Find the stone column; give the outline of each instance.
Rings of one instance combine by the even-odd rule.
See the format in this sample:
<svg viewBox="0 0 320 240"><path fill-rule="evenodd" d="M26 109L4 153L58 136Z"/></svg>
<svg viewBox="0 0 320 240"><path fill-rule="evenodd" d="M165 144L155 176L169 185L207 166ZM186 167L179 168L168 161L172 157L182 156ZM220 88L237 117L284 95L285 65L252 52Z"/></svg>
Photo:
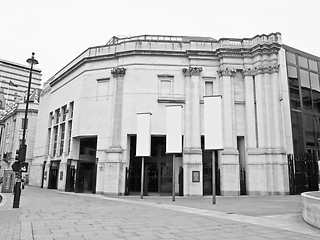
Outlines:
<svg viewBox="0 0 320 240"><path fill-rule="evenodd" d="M185 111L184 120L185 124L184 145L183 157L184 179L184 196L202 196L203 194L202 174L203 170L202 165L201 134L200 129L200 75L202 71L202 67L190 67L188 68L183 68L183 72L185 76L186 86L186 92ZM200 182L192 182L192 175L194 171L198 171L200 174Z"/></svg>
<svg viewBox="0 0 320 240"><path fill-rule="evenodd" d="M124 77L126 73L126 69L122 67L118 67L111 70L111 74L113 75L113 87L112 112L110 142L110 146L107 152L107 159L105 164L104 175L104 188L103 192L106 194L110 194L119 195L124 193L123 179L124 175L125 167L125 163L122 156L123 150L121 146L121 134L122 120L123 98L123 93ZM98 162L98 168L101 169L102 165ZM97 179L101 179L100 175Z"/></svg>
<svg viewBox="0 0 320 240"><path fill-rule="evenodd" d="M237 147L237 141L235 125L234 92L234 86L233 82L235 73L236 73L235 69L225 68L218 71L219 77L221 78L222 88L222 107L223 111L222 115L223 123L223 144L224 148L222 152L222 156L220 168L221 195L239 195L240 189L239 166L239 157Z"/></svg>

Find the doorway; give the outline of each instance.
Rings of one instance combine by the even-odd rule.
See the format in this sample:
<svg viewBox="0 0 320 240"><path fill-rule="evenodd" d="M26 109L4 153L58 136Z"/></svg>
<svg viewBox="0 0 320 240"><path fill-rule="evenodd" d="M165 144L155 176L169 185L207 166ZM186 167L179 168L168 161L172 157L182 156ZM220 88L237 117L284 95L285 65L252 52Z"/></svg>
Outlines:
<svg viewBox="0 0 320 240"><path fill-rule="evenodd" d="M50 164L49 172L49 176L48 189L57 189L58 181L58 177L59 167L60 161L51 161Z"/></svg>
<svg viewBox="0 0 320 240"><path fill-rule="evenodd" d="M212 154L213 154L211 150L207 151L204 150L204 136L201 136L202 159L203 165L203 195L212 195ZM214 150L215 158L215 181L216 195L220 195L220 171L218 161L218 152Z"/></svg>
<svg viewBox="0 0 320 240"><path fill-rule="evenodd" d="M79 160L77 162L77 166L74 170L71 164L69 171L69 176L70 186L72 189L72 179L76 178L75 185L75 192L80 193L96 193L96 176L97 166L96 168L97 162L96 158L97 140L97 136L92 137L80 138Z"/></svg>
<svg viewBox="0 0 320 240"><path fill-rule="evenodd" d="M145 166L144 173L145 171L144 184L144 194L147 195L153 194L166 195L170 195L172 192L172 172L173 168L172 163L172 155L166 155L166 138L163 136L155 137L155 136L151 138L151 157L145 157ZM141 165L142 157L136 157L136 136L130 136L130 158L129 177L128 184L129 194L138 194L141 189Z"/></svg>

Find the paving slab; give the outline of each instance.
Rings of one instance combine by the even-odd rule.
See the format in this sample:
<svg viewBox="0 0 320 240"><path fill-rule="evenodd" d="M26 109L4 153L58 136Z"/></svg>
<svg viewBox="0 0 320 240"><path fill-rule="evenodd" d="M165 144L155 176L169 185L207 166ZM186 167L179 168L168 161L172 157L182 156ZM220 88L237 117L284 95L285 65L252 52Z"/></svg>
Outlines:
<svg viewBox="0 0 320 240"><path fill-rule="evenodd" d="M299 196L236 197L217 197L217 205L212 205L210 197L196 198L189 198L177 197L174 203L170 197L149 196L141 200L138 196L122 197L114 197L91 194L80 194L30 187L26 187L23 191L19 209L12 209L12 194L4 194L4 201L0 206L0 221L6 224L0 224L1 239L291 239L319 239L320 231L306 224L301 218L301 205Z"/></svg>

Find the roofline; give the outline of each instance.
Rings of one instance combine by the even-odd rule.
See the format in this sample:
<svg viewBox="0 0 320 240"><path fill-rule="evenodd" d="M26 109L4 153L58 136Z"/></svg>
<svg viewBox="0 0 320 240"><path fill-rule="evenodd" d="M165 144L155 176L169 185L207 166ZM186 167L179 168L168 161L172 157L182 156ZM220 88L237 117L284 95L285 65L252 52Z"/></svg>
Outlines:
<svg viewBox="0 0 320 240"><path fill-rule="evenodd" d="M4 63L3 64L15 67L21 68L28 71L31 70L29 69L31 68L26 65L24 65L17 63L6 60L0 59L0 63ZM42 73L40 72L43 71L37 68L33 68L33 71L38 73Z"/></svg>
<svg viewBox="0 0 320 240"><path fill-rule="evenodd" d="M296 53L306 56L311 57L318 61L320 61L320 57L318 56L313 55L304 51L297 49L287 45L283 44L283 46L282 44L283 48L287 50L287 49L295 52Z"/></svg>

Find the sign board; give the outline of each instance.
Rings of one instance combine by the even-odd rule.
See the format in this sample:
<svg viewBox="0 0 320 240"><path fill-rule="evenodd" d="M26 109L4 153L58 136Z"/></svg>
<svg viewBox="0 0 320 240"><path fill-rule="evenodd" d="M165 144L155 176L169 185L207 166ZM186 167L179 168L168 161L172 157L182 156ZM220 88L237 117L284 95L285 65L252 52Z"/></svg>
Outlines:
<svg viewBox="0 0 320 240"><path fill-rule="evenodd" d="M151 113L147 112L149 113L137 113L137 137L136 152L136 156L141 157L148 157L150 156L151 142Z"/></svg>
<svg viewBox="0 0 320 240"><path fill-rule="evenodd" d="M21 162L21 172L27 172L28 170L28 162Z"/></svg>
<svg viewBox="0 0 320 240"><path fill-rule="evenodd" d="M182 106L180 105L168 105L170 106L166 106L166 153L181 153L182 151Z"/></svg>
<svg viewBox="0 0 320 240"><path fill-rule="evenodd" d="M11 165L13 166L11 166L13 171L16 172L20 171L20 162L16 161Z"/></svg>
<svg viewBox="0 0 320 240"><path fill-rule="evenodd" d="M205 149L208 150L219 150L223 149L223 145L222 124L222 97L221 95L217 95L215 96L210 96L204 97L204 127L205 145Z"/></svg>

